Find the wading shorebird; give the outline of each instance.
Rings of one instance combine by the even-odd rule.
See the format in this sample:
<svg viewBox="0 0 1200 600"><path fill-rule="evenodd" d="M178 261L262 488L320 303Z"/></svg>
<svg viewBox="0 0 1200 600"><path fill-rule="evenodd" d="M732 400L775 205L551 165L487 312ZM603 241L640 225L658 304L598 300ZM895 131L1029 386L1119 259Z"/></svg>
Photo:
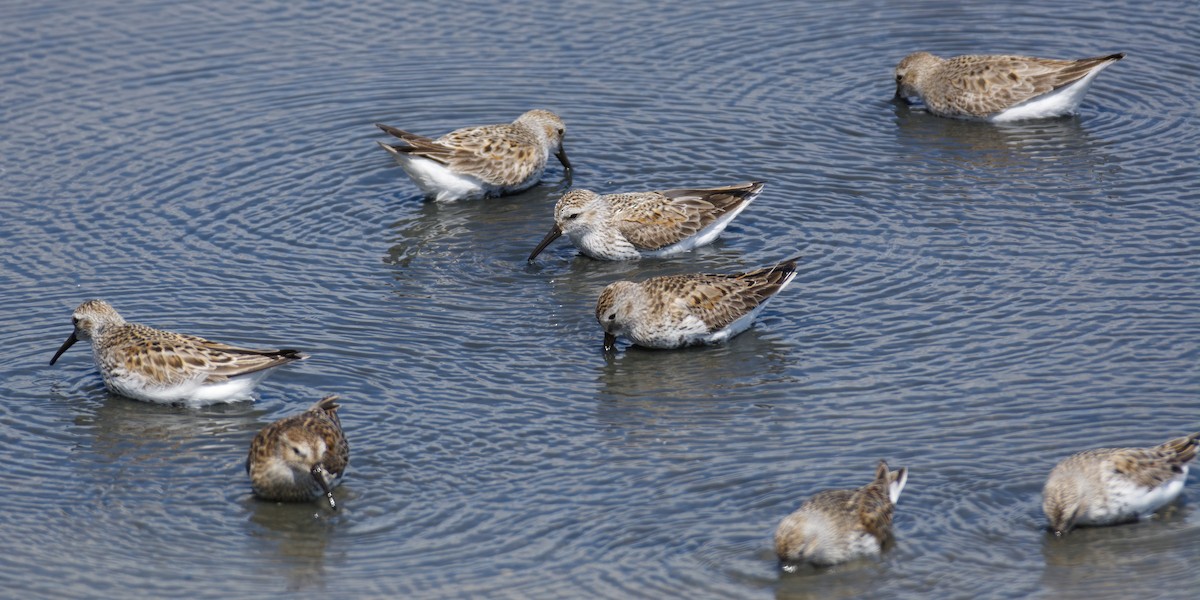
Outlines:
<svg viewBox="0 0 1200 600"><path fill-rule="evenodd" d="M862 488L821 491L814 495L797 510L782 520L776 531L774 539L776 554L785 570L793 570L796 564L808 563L820 566L827 566L858 558L880 554L884 546L891 541L894 507L907 481L907 467L892 471L882 459L878 464L874 480Z"/></svg>
<svg viewBox="0 0 1200 600"><path fill-rule="evenodd" d="M551 153L555 155L569 174L571 166L563 147L565 125L557 115L547 110L530 110L511 123L461 128L435 139L414 134L383 124L376 124L379 128L402 141L401 145L378 144L389 152L426 195L440 201L478 198L515 193L531 187L540 180Z"/></svg>
<svg viewBox="0 0 1200 600"><path fill-rule="evenodd" d="M301 414L280 419L263 428L252 441L246 464L254 495L266 500L296 502L310 501L323 496L327 497L331 510L338 510L332 492L340 482L348 463L349 449L336 410L341 407L336 402L338 396L330 394Z"/></svg>
<svg viewBox="0 0 1200 600"><path fill-rule="evenodd" d="M250 399L253 388L277 367L307 358L305 354L293 349L252 349L233 346L193 336L156 329L143 325L127 323L113 307L103 300L89 300L79 305L72 315L74 330L49 362L52 366L64 352L79 340L90 340L95 362L107 387L114 393L140 400L159 403L183 403L197 405Z"/></svg>
<svg viewBox="0 0 1200 600"><path fill-rule="evenodd" d="M1101 526L1134 521L1148 516L1176 499L1182 492L1189 469L1189 463L1196 457L1199 433L1174 439L1151 448L1106 448L1083 451L1064 459L1051 472L1043 490L1043 509L1053 533L1060 536L1080 525Z"/></svg>
<svg viewBox="0 0 1200 600"><path fill-rule="evenodd" d="M903 59L895 69L896 99L918 96L929 112L939 116L1000 122L1055 117L1075 113L1094 78L1106 67L1125 57L1125 53L1075 60L1062 60L1006 55L966 55L945 59L926 52L916 52Z"/></svg>
<svg viewBox="0 0 1200 600"><path fill-rule="evenodd" d="M748 329L767 301L786 287L796 275L797 257L772 266L744 273L724 274L690 274L655 277L641 282L617 281L607 286L599 296L595 311L596 318L605 332L604 347L606 352L614 351L617 336L625 336L637 345L650 348L670 349L692 345L721 343Z"/></svg>
<svg viewBox="0 0 1200 600"><path fill-rule="evenodd" d="M601 260L630 260L646 257L660 257L688 251L713 242L733 219L757 197L763 188L764 182L751 182L716 188L681 189L601 195L588 190L576 189L564 195L555 206L555 225L528 257L530 262L557 238L565 234L584 255Z"/></svg>

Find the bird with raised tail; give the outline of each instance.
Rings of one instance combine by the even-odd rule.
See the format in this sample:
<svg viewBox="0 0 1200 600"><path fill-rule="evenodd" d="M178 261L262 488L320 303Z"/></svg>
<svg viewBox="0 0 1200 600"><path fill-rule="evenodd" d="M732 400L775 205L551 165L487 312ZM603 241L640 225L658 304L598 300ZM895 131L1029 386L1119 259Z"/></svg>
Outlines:
<svg viewBox="0 0 1200 600"><path fill-rule="evenodd" d="M1148 516L1175 500L1182 492L1189 469L1189 463L1196 457L1199 432L1148 448L1106 448L1083 451L1064 459L1051 472L1043 490L1043 510L1049 521L1049 528L1058 537L1078 526L1104 526L1134 521Z"/></svg>
<svg viewBox="0 0 1200 600"><path fill-rule="evenodd" d="M107 387L114 393L140 400L159 403L181 403L197 405L250 399L253 388L277 367L307 358L305 354L293 349L249 349L211 341L198 337L156 329L143 325L127 323L113 307L103 300L88 300L75 309L72 319L74 330L49 362L53 366L61 355L80 339L91 342L95 362Z"/></svg>
<svg viewBox="0 0 1200 600"><path fill-rule="evenodd" d="M725 229L728 224L758 196L764 186L764 182L751 182L716 188L679 189L602 195L583 189L571 190L559 200L555 208L555 225L528 257L530 262L557 238L565 234L574 246L589 257L602 260L632 260L644 257L660 257L688 251L713 242Z"/></svg>
<svg viewBox="0 0 1200 600"><path fill-rule="evenodd" d="M787 287L796 275L797 257L769 267L743 273L723 274L689 274L654 277L641 282L617 281L607 286L599 296L595 311L596 318L605 332L604 351L614 351L618 335L626 337L636 345L651 348L668 349L701 344L717 344L727 340L749 328L768 300Z"/></svg>
<svg viewBox="0 0 1200 600"><path fill-rule="evenodd" d="M289 502L307 502L323 496L327 498L331 509L338 510L332 491L340 483L349 460L349 446L344 435L337 412L340 407L337 395L328 395L301 414L283 418L264 427L252 440L246 466L254 494L265 500Z"/></svg>
<svg viewBox="0 0 1200 600"><path fill-rule="evenodd" d="M461 128L435 139L425 137L382 124L375 125L403 143L392 146L379 141L380 146L389 152L426 195L440 201L480 198L515 193L533 186L541 179L551 153L555 155L569 174L571 166L562 145L565 132L563 121L553 112L538 109L526 112L512 123Z"/></svg>
<svg viewBox="0 0 1200 600"><path fill-rule="evenodd" d="M1056 117L1071 114L1077 110L1094 78L1104 69L1125 57L1125 53L1075 60L1061 60L1009 55L966 55L945 59L926 52L916 52L904 58L895 69L896 99L919 97L929 112L944 117L1001 122Z"/></svg>
<svg viewBox="0 0 1200 600"><path fill-rule="evenodd" d="M829 490L816 493L799 508L781 521L774 536L775 551L782 566L789 571L804 563L820 566L829 566L858 558L879 555L893 537L892 530L894 507L907 481L907 467L889 471L887 463L881 460L877 467L874 480L862 488Z"/></svg>

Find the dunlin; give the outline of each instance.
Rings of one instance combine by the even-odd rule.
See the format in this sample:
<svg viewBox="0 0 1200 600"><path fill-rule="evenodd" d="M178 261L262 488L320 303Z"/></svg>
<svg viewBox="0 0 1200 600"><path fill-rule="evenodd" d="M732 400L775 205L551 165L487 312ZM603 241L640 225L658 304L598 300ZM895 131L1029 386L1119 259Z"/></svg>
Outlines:
<svg viewBox="0 0 1200 600"><path fill-rule="evenodd" d="M605 332L604 350L614 350L617 336L626 336L636 345L652 348L676 348L690 345L720 343L748 329L768 299L784 289L795 276L798 257L773 266L744 273L726 274L690 274L655 277L641 282L619 281L608 285L600 294L596 307L596 317Z"/></svg>
<svg viewBox="0 0 1200 600"><path fill-rule="evenodd" d="M1079 525L1109 525L1132 521L1148 516L1174 500L1181 494L1189 469L1188 463L1196 457L1199 433L1177 438L1151 448L1111 448L1088 450L1072 455L1061 462L1052 470L1043 490L1043 510L1049 520L1051 530L1059 537Z"/></svg>
<svg viewBox="0 0 1200 600"><path fill-rule="evenodd" d="M1006 55L966 55L945 59L926 52L916 52L903 59L895 69L896 98L919 97L931 113L945 117L984 120L998 122L1055 117L1075 112L1096 75L1105 68L1124 57L1125 53L1075 60L1062 60Z"/></svg>
<svg viewBox="0 0 1200 600"><path fill-rule="evenodd" d="M764 184L760 181L709 189L683 189L602 195L588 190L578 189L570 191L559 200L555 208L555 225L529 256L530 262L554 240L565 234L584 255L600 260L629 260L645 257L659 257L687 251L713 242L733 219L758 196Z"/></svg>
<svg viewBox="0 0 1200 600"><path fill-rule="evenodd" d="M859 489L827 490L816 493L797 510L782 520L776 531L774 540L776 553L782 564L788 568L800 563L809 563L819 566L827 566L866 556L878 555L885 544L891 540L894 507L907 481L907 468L890 471L885 461L879 461L874 481Z"/></svg>
<svg viewBox="0 0 1200 600"><path fill-rule="evenodd" d="M278 420L262 429L252 441L246 465L254 493L265 500L296 502L310 501L323 495L327 497L332 510L338 509L332 491L340 482L349 460L349 446L344 436L337 412L340 405L336 403L338 396L330 394L302 413Z"/></svg>
<svg viewBox="0 0 1200 600"><path fill-rule="evenodd" d="M91 340L95 361L108 388L118 394L149 402L202 404L248 399L253 388L275 368L308 357L297 350L248 349L126 322L114 308L103 300L89 300L78 306L73 313L74 330L49 362L52 366L66 350L79 340Z"/></svg>
<svg viewBox="0 0 1200 600"><path fill-rule="evenodd" d="M561 119L551 111L531 109L512 123L461 128L436 139L432 139L378 123L378 128L402 140L402 145L379 144L391 154L427 196L443 201L504 195L527 189L539 181L552 151L568 172L571 166L562 145L565 127Z"/></svg>

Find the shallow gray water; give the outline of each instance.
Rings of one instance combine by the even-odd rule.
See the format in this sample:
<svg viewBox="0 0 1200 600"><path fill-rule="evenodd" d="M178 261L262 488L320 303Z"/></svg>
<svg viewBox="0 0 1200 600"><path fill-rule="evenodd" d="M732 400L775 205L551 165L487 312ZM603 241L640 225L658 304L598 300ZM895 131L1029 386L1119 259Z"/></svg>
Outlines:
<svg viewBox="0 0 1200 600"><path fill-rule="evenodd" d="M0 589L32 596L250 597L291 591L340 597L1178 597L1200 585L1196 476L1183 501L1160 520L1049 539L1041 529L1040 486L1055 461L1083 447L1153 444L1200 427L1200 195L1196 188L1199 3L1116 4L1074 0L1060 4L892 3L469 4L10 2L0 5L0 324L0 456L9 472L0 482ZM715 245L671 260L618 264L589 261L560 241L531 266L523 259L550 226L552 206L567 186L555 165L541 186L511 198L443 205L428 204L375 141L377 120L427 134L510 119L535 106L563 115L576 186L608 192L768 180L767 189ZM49 368L46 362L70 330L70 309L91 296L108 299L130 320L242 344L298 346L314 356L267 379L256 402L195 409L144 404L108 394L82 345ZM771 304L754 328L725 346L670 352L627 350L606 362L592 311L597 292L614 279L693 271L721 272L768 264L800 252L806 257L799 280ZM942 53L1010 52L1059 57L1130 53L1097 79L1077 118L1006 127L943 120L890 103L893 64L916 48ZM878 458L912 469L896 518L896 546L881 559L782 576L769 547L775 524L817 489L865 484ZM336 515L314 505L278 505L252 500L242 466L251 436L269 421L301 410L326 393L340 393L353 456Z"/></svg>

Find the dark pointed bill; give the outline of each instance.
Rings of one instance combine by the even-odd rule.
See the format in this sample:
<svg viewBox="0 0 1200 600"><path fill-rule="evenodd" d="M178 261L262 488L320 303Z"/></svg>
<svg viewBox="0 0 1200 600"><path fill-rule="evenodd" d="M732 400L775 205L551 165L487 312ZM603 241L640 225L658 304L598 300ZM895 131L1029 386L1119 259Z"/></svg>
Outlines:
<svg viewBox="0 0 1200 600"><path fill-rule="evenodd" d="M610 333L606 332L604 338L603 344L603 348L605 352L611 352L615 351L616 347L616 336Z"/></svg>
<svg viewBox="0 0 1200 600"><path fill-rule="evenodd" d="M527 259L528 262L532 262L538 254L539 254L552 242L562 235L562 231L556 224L532 252Z"/></svg>
<svg viewBox="0 0 1200 600"><path fill-rule="evenodd" d="M74 331L71 334L61 346L50 361L49 365L54 365L60 356L68 349L78 341L78 339Z"/></svg>
<svg viewBox="0 0 1200 600"><path fill-rule="evenodd" d="M563 147L560 144L559 150L554 154L563 166L568 171L572 169L572 167Z"/></svg>
<svg viewBox="0 0 1200 600"><path fill-rule="evenodd" d="M323 492L328 499L331 510L336 511L338 508L333 496L332 492L325 480L326 471L322 465L318 464L312 467L311 474L321 488Z"/></svg>

